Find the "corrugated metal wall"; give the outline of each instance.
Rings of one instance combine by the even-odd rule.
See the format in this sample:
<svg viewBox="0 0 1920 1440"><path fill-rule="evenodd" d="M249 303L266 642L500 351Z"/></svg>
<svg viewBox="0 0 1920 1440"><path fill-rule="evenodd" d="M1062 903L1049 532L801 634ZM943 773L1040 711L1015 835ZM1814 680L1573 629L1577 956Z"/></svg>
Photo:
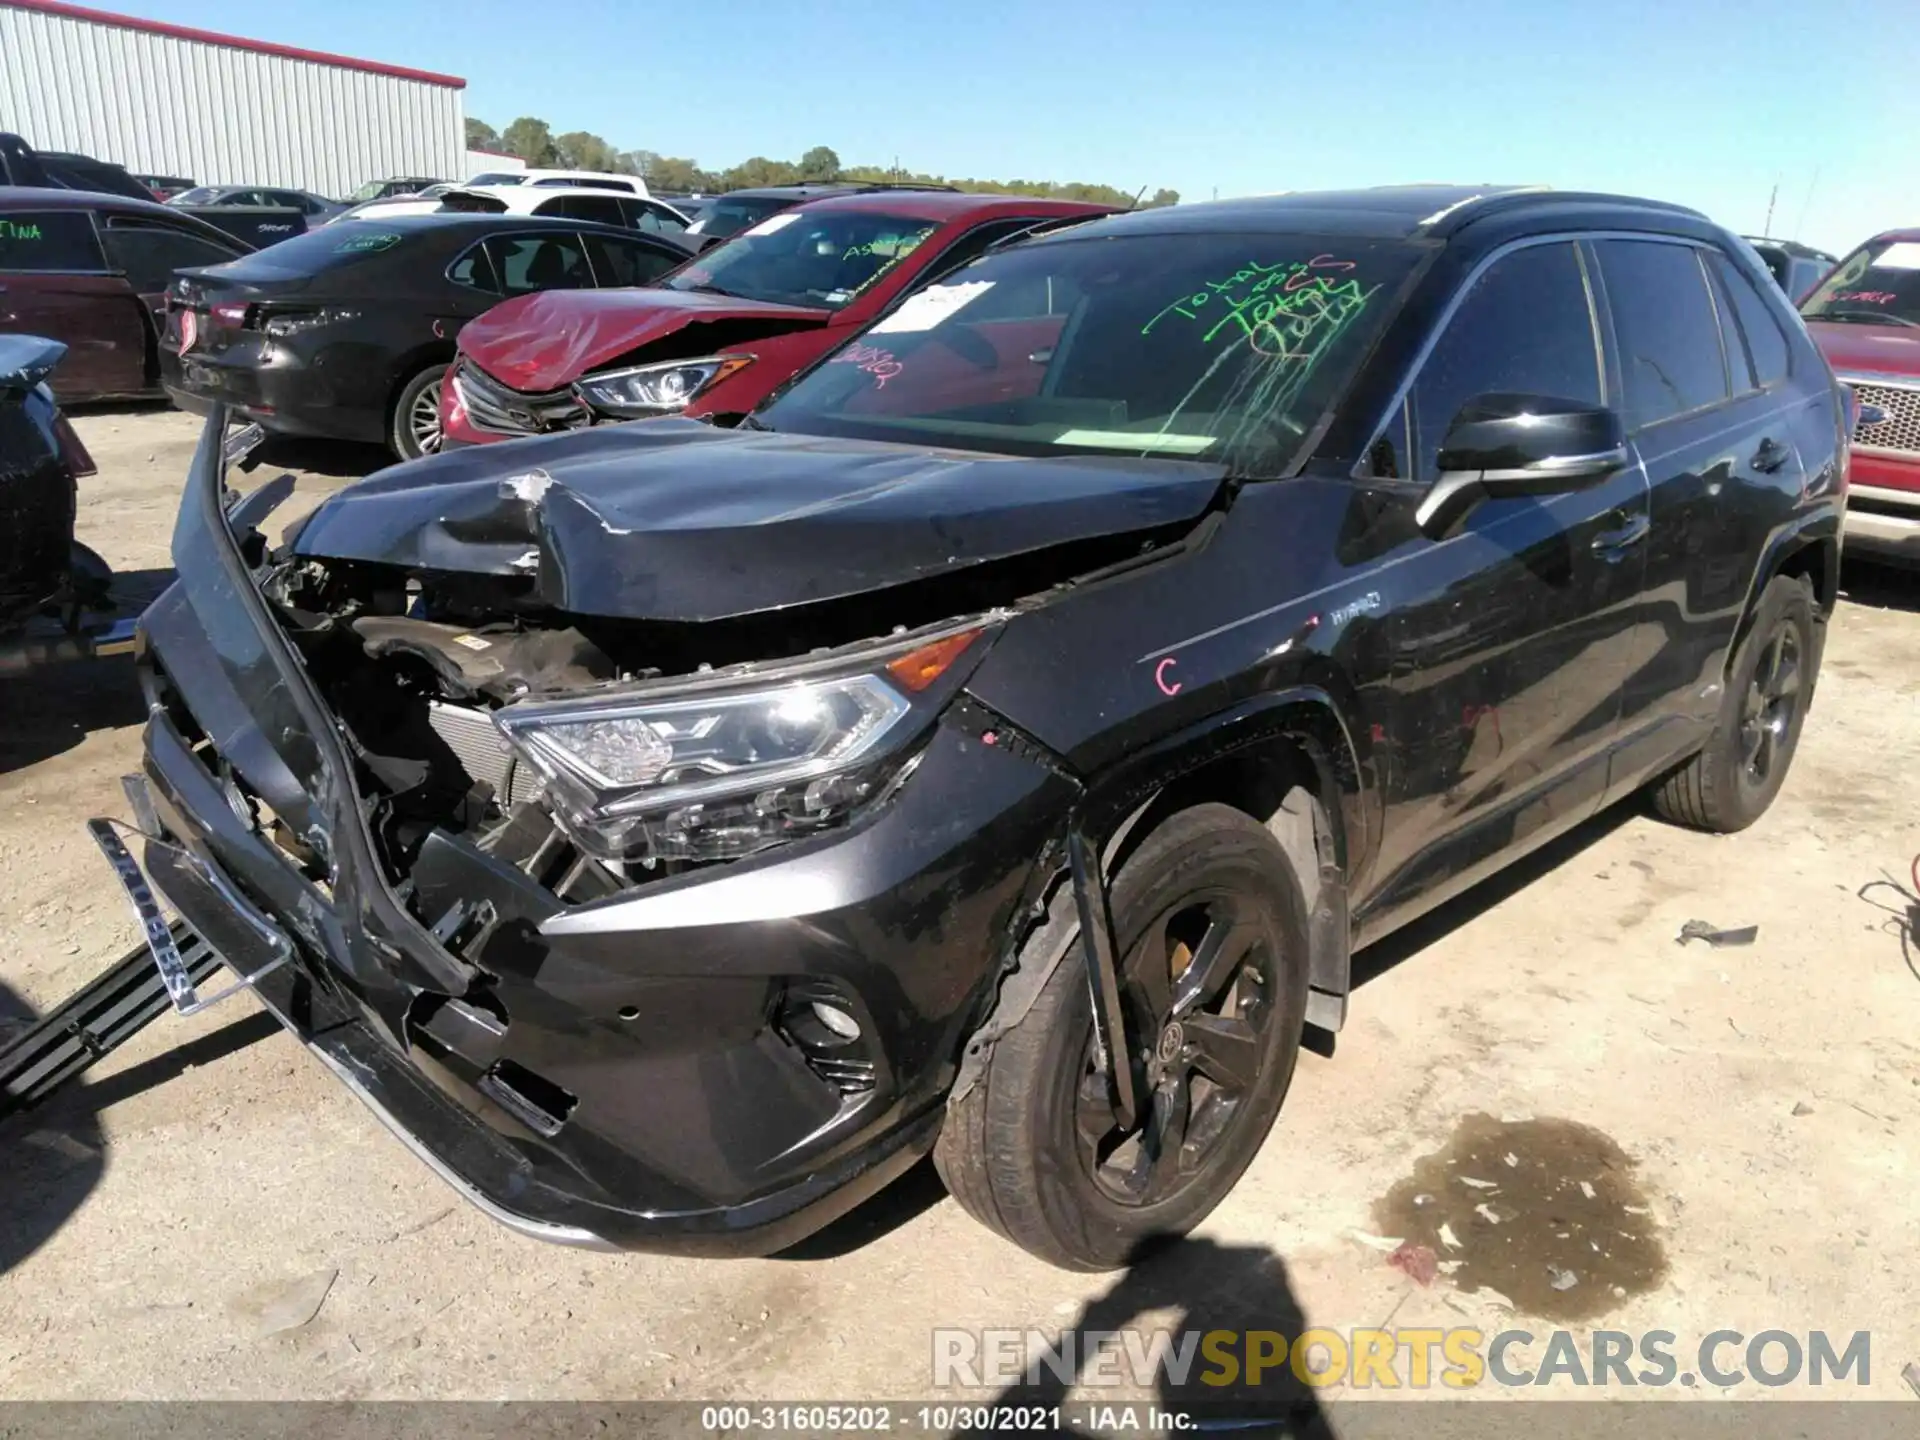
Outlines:
<svg viewBox="0 0 1920 1440"><path fill-rule="evenodd" d="M179 175L207 184L253 184L297 187L340 199L367 180L396 174L465 178L463 94L457 88L19 9L0 3L0 128L22 134L36 149L78 151L140 172Z"/></svg>

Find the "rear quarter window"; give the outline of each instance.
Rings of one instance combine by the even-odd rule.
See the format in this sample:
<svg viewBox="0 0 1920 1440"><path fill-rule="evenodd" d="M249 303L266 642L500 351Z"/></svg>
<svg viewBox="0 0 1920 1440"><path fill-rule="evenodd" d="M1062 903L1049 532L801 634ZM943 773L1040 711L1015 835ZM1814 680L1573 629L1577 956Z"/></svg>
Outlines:
<svg viewBox="0 0 1920 1440"><path fill-rule="evenodd" d="M106 269L90 211L0 212L0 271L29 272L78 272L97 273Z"/></svg>
<svg viewBox="0 0 1920 1440"><path fill-rule="evenodd" d="M1744 341L1745 357L1754 386L1763 388L1786 378L1790 368L1790 342L1772 308L1750 279L1724 255L1717 251L1710 253L1710 264L1728 301L1737 324L1737 336L1730 328L1729 345L1737 349ZM1736 375L1742 367L1737 356L1735 360Z"/></svg>

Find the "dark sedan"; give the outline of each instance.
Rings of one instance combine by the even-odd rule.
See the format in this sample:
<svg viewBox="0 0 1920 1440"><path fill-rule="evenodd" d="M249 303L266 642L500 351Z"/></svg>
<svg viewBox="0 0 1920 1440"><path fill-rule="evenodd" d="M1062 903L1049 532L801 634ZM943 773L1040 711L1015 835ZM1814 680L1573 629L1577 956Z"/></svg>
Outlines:
<svg viewBox="0 0 1920 1440"><path fill-rule="evenodd" d="M168 202L177 206L281 208L299 210L312 224L346 208L340 203L305 190L252 186L198 186L174 195Z"/></svg>
<svg viewBox="0 0 1920 1440"><path fill-rule="evenodd" d="M687 259L687 248L667 238L571 220L498 215L439 214L341 222L282 243L243 261L188 271L177 277L169 297L163 375L169 393L187 409L223 402L276 432L382 443L403 459L440 448L439 389L462 325L506 298L552 289L640 285L654 280Z"/></svg>
<svg viewBox="0 0 1920 1440"><path fill-rule="evenodd" d="M67 345L68 354L51 379L61 403L155 395L160 389L159 338L167 287L176 268L222 263L246 254L251 247L201 220L164 205L114 194L35 188L0 187L0 331L44 336Z"/></svg>

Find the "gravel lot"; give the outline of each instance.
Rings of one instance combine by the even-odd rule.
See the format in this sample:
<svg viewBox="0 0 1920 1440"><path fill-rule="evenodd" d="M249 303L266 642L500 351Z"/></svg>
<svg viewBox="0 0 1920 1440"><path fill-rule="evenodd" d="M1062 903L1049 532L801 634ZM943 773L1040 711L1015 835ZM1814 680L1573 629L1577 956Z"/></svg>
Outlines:
<svg viewBox="0 0 1920 1440"><path fill-rule="evenodd" d="M467 1209L245 997L195 1020L158 1022L54 1103L0 1127L0 1397L902 1398L930 1394L934 1326L1057 1328L1125 1322L1269 1327L1411 1325L1676 1331L1684 1342L1714 1329L1872 1332L1872 1395L1908 1396L1899 1371L1920 1354L1912 1280L1920 1242L1920 951L1897 922L1920 834L1920 581L1850 569L1815 708L1786 791L1762 824L1737 838L1707 838L1619 809L1373 953L1335 1053L1306 1055L1282 1120L1251 1171L1193 1245L1123 1280L1056 1273L967 1221L924 1168L795 1256L735 1263L573 1253L513 1237ZM43 1010L127 951L136 931L81 821L125 810L116 779L137 764L139 706L127 661L101 661L0 688L0 1005ZM1459 1270L1424 1288L1389 1264L1376 1239L1414 1234L1412 1197L1505 1157L1516 1176L1597 1177L1606 1197L1643 1221L1621 1253L1588 1269L1556 1259L1546 1201L1470 1231ZM77 417L103 473L84 484L81 535L122 571L162 567L197 420L168 410L125 410ZM354 449L282 448L307 504L378 459ZM1688 919L1760 929L1746 949L1674 943ZM1746 1384L1741 1396L1820 1394Z"/></svg>

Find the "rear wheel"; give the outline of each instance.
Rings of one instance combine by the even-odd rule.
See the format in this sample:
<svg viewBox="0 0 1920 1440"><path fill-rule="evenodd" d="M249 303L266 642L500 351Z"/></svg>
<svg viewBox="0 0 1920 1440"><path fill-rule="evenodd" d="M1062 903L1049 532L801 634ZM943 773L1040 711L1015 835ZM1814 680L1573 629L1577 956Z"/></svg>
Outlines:
<svg viewBox="0 0 1920 1440"><path fill-rule="evenodd" d="M389 423L388 446L401 461L439 452L442 435L439 408L446 365L441 363L422 370L410 378L397 397Z"/></svg>
<svg viewBox="0 0 1920 1440"><path fill-rule="evenodd" d="M1074 1270L1118 1268L1149 1237L1183 1234L1214 1209L1253 1159L1277 1115L1297 1058L1306 1005L1308 940L1301 889L1282 848L1257 820L1223 805L1202 805L1173 815L1147 838L1116 877L1111 899L1139 1114L1132 1126L1119 1123L1109 1079L1096 1050L1088 982L1076 938L1021 1024L999 1040L975 1088L951 1108L934 1159L951 1192L969 1213L1043 1259Z"/></svg>
<svg viewBox="0 0 1920 1440"><path fill-rule="evenodd" d="M1728 833L1747 828L1765 812L1782 786L1795 751L1817 673L1813 596L1805 580L1782 576L1769 581L1755 610L1753 621L1731 664L1720 713L1708 743L1692 760L1657 784L1652 793L1654 808L1666 819L1706 831Z"/></svg>

